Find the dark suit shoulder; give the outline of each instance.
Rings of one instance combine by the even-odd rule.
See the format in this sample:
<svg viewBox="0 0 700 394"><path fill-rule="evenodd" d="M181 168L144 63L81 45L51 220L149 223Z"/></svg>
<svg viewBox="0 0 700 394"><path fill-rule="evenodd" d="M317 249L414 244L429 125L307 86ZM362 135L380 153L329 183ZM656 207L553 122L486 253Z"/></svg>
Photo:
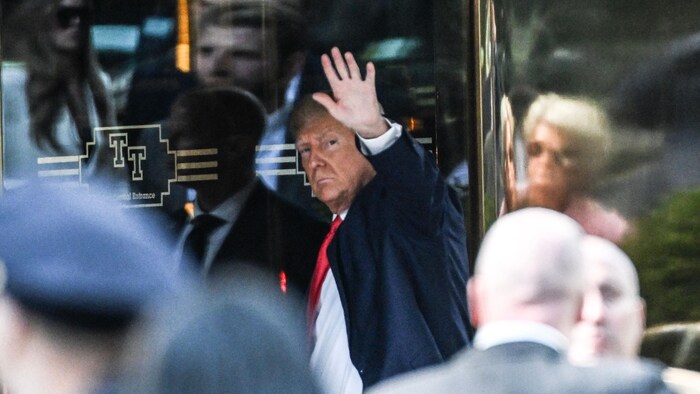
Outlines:
<svg viewBox="0 0 700 394"><path fill-rule="evenodd" d="M232 230L231 237L241 237L246 229L256 229L257 239L251 241L258 250L252 253L269 266L285 271L289 282L295 285L303 294L306 290L314 269L319 248L329 229L329 224L315 218L296 205L288 201L266 187L259 181L244 208L239 219ZM241 248L246 249L251 248L251 244L241 245L240 241L231 240L225 245L237 245Z"/></svg>
<svg viewBox="0 0 700 394"><path fill-rule="evenodd" d="M309 236L322 239L329 230L329 224L309 214L305 209L286 199L273 191L268 189L259 181L255 192L250 199L265 199L267 207L267 214L271 218L286 225L293 226L295 231L287 235L301 234L305 236Z"/></svg>
<svg viewBox="0 0 700 394"><path fill-rule="evenodd" d="M672 391L667 387L662 378L663 366L655 362L644 360L624 360L604 360L594 366L584 367L580 367L585 376L584 378L588 383L586 392L605 393L671 393Z"/></svg>
<svg viewBox="0 0 700 394"><path fill-rule="evenodd" d="M374 387L369 392L375 394L400 393L402 394L436 392L541 393L608 394L667 393L671 392L661 379L661 370L658 365L631 361L607 361L598 365L587 367L572 366L560 353L541 345L524 343L500 345L486 350L464 350L456 354L449 362L388 380Z"/></svg>

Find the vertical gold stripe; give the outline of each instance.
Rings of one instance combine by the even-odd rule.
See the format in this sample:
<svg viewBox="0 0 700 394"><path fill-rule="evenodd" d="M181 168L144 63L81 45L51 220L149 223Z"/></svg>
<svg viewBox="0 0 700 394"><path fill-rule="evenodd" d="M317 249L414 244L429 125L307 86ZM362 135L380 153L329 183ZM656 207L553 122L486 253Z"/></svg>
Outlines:
<svg viewBox="0 0 700 394"><path fill-rule="evenodd" d="M191 71L190 56L190 23L188 1L186 0L178 0L177 18L178 30L178 41L176 47L176 67L181 71L186 73Z"/></svg>

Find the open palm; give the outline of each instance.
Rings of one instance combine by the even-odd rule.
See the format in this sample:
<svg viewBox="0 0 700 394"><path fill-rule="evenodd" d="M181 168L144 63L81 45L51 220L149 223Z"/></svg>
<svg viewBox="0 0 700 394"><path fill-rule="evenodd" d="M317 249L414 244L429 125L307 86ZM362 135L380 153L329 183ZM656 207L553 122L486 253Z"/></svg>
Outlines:
<svg viewBox="0 0 700 394"><path fill-rule="evenodd" d="M324 93L314 93L313 98L325 107L333 117L359 134L362 138L373 138L379 136L388 128L382 117L380 106L377 99L375 84L375 67L370 61L366 67L366 76L363 81L360 69L356 62L352 53L348 52L343 56L338 48L334 47L331 51L332 60L327 54L321 56L322 67L331 87L335 99Z"/></svg>

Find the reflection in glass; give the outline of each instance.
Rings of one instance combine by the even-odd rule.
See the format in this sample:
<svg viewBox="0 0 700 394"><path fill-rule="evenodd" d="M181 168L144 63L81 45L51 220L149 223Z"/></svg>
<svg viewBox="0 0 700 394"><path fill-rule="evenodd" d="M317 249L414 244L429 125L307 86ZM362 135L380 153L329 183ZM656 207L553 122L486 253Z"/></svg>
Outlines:
<svg viewBox="0 0 700 394"><path fill-rule="evenodd" d="M537 98L530 107L524 121L524 136L527 155L527 182L518 193L516 207L537 206L553 209L567 214L579 222L589 234L597 235L617 243L621 242L628 229L628 222L617 213L602 206L594 197L594 191L605 167L610 144L609 125L604 111L591 102L576 98L563 97L555 94L547 94Z"/></svg>
<svg viewBox="0 0 700 394"><path fill-rule="evenodd" d="M481 174L483 182L483 208L480 214L482 222L482 232L496 219L496 213L503 196L502 179L496 163L500 163L502 158L502 135L498 121L501 98L504 93L502 69L499 59L500 52L497 32L496 15L493 1L488 1L478 2L479 24L482 31L479 35L478 42L477 110L478 143L481 148L481 156L479 160L483 160L483 173Z"/></svg>
<svg viewBox="0 0 700 394"><path fill-rule="evenodd" d="M500 131L503 137L502 152L501 156L503 159L502 165L503 171L502 171L504 187L504 207L507 212L517 209L517 180L516 148L515 121L510 101L508 97L504 96L501 101L500 112L501 116L500 123Z"/></svg>
<svg viewBox="0 0 700 394"><path fill-rule="evenodd" d="M695 15L700 11L700 3L675 0L660 2L648 0L609 2L600 1L544 0L525 2L504 0L494 2L497 14L506 18L499 26L499 47L507 53L502 57L503 85L512 105L515 122L515 164L527 160L526 179L515 169L519 205L536 203L565 211L575 217L586 211L595 213L593 223L583 221L585 226L602 223L598 229L619 242L638 268L642 295L648 301L648 325L699 319L700 293L698 247L700 200L700 123L697 109L700 104L700 50L700 26ZM520 131L528 127L523 108L529 108L534 98L551 92L564 99L583 98L608 117L605 150L594 150L600 142L573 143L557 123L548 122L549 126L534 127L526 134ZM502 186L508 194L512 182L505 176ZM548 176L538 176L537 169L550 171ZM528 151L518 150L521 140ZM505 197L504 210L512 208ZM581 167L599 166L592 172ZM487 161L484 165L502 165Z"/></svg>
<svg viewBox="0 0 700 394"><path fill-rule="evenodd" d="M114 126L116 122L110 79L98 64L90 33L93 15L92 3L87 0L36 0L22 4L10 22L24 28L24 34L14 37L8 53L16 62L4 63L2 73L4 170L5 186L14 188L28 178L48 177L63 181L77 181L108 170L104 161L98 164L108 147L93 131L95 127Z"/></svg>

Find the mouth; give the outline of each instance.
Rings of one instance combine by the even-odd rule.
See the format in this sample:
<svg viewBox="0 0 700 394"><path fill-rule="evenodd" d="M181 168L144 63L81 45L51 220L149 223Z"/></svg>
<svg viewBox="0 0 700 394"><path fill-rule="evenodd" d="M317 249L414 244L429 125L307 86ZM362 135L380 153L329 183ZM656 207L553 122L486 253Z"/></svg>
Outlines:
<svg viewBox="0 0 700 394"><path fill-rule="evenodd" d="M604 334L600 332L594 332L590 334L589 339L590 345L595 351L599 353L604 352L607 347L607 342L606 338Z"/></svg>
<svg viewBox="0 0 700 394"><path fill-rule="evenodd" d="M319 187L331 182L332 182L332 178L330 177L321 177L323 178L319 178L313 183L318 187Z"/></svg>

